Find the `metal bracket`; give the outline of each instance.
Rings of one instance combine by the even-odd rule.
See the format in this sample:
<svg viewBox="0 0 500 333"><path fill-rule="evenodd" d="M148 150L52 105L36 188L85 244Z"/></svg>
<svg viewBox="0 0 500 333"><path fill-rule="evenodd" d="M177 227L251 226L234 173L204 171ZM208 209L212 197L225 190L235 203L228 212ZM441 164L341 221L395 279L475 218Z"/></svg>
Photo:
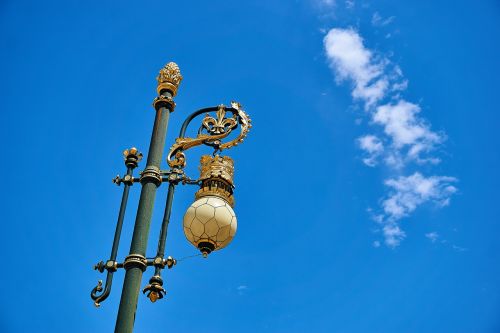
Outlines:
<svg viewBox="0 0 500 333"><path fill-rule="evenodd" d="M112 182L119 186L123 183L126 185L128 185L132 186L134 182L139 182L139 180L136 180L133 176L129 175L125 175L123 178L118 175L116 177L112 179Z"/></svg>

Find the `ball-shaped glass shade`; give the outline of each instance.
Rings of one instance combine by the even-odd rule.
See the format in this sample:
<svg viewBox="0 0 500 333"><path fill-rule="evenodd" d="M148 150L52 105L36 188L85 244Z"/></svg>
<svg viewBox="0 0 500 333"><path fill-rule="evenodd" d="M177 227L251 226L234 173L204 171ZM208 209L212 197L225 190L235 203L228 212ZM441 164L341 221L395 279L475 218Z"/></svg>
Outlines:
<svg viewBox="0 0 500 333"><path fill-rule="evenodd" d="M229 244L235 235L237 227L237 220L234 212L231 206L224 200L216 196L206 196L194 202L187 210L184 216L183 222L184 232L188 241L201 250L205 255L213 251L223 248Z"/></svg>

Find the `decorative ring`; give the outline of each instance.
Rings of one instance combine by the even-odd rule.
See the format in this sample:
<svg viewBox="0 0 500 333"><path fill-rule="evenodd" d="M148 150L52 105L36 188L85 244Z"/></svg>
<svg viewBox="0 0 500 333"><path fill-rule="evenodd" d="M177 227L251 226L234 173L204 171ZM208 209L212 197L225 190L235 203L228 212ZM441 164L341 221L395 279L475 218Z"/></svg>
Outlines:
<svg viewBox="0 0 500 333"><path fill-rule="evenodd" d="M154 166L147 166L142 173L140 178L140 182L144 185L147 181L151 181L157 185L155 186L160 186L162 181L160 170L158 167Z"/></svg>
<svg viewBox="0 0 500 333"><path fill-rule="evenodd" d="M131 254L126 257L123 265L126 271L130 268L138 267L139 268L144 272L146 270L147 266L147 260L143 255L137 254Z"/></svg>
<svg viewBox="0 0 500 333"><path fill-rule="evenodd" d="M172 112L174 111L176 104L173 99L173 98L168 96L160 95L155 98L153 102L153 107L154 105L155 110L159 110L160 108L165 107L169 109L171 113Z"/></svg>
<svg viewBox="0 0 500 333"><path fill-rule="evenodd" d="M157 91L159 95L165 90L167 90L171 92L174 97L177 93L177 91L178 87L176 85L169 82L161 82L163 83L159 83L157 87Z"/></svg>

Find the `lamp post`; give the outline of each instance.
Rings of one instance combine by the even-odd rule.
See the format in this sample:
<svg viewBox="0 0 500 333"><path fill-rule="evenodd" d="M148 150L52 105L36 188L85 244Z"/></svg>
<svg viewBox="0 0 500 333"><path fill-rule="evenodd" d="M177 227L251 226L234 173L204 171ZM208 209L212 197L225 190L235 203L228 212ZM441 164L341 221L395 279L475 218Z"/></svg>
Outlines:
<svg viewBox="0 0 500 333"><path fill-rule="evenodd" d="M230 243L236 232L236 217L234 211L233 185L234 163L230 157L221 155L223 151L241 143L251 128L251 121L238 102L231 102L230 108L222 105L200 109L188 116L182 125L179 136L167 154L168 170L160 170L160 164L163 153L169 118L175 107L174 98L182 78L178 65L171 62L161 69L158 76L157 96L153 102L156 113L146 166L137 179L132 175L142 158L142 154L135 148L124 150L124 158L127 171L123 177L118 176L112 181L118 185L124 184L124 188L110 258L105 262L101 261L93 267L102 273L107 270L106 282L103 288L101 279L91 293L91 297L97 307L107 298L111 292L113 273L122 267L126 271L116 323L115 332L124 333L132 332L142 277L148 266L154 267L154 273L143 291L153 303L166 295L161 274L164 267L171 268L178 262L170 256L165 259L165 246L174 193L177 184L200 186L195 196L195 201L188 209L184 216L183 225L185 236L206 258L211 252L221 249ZM136 182L142 186L129 253L121 264L116 259L130 188ZM147 245L156 191L162 183L168 183L168 191L156 254L153 258L146 258ZM200 177L196 179L189 178L184 171L186 164L185 151L200 144L213 148L213 154L201 156ZM194 119L204 114L196 137L186 137L187 128ZM226 140L231 133L236 133L230 140Z"/></svg>

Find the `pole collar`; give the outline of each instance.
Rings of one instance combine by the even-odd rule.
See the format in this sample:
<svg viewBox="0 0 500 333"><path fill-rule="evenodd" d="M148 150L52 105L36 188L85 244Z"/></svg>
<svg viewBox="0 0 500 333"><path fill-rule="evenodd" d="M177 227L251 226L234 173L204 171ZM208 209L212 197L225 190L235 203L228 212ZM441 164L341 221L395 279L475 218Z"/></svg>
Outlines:
<svg viewBox="0 0 500 333"><path fill-rule="evenodd" d="M165 107L169 109L171 113L172 112L174 111L176 104L173 99L172 97L163 95L159 95L161 96L158 96L154 99L153 104L154 107L157 112L160 108Z"/></svg>
<svg viewBox="0 0 500 333"><path fill-rule="evenodd" d="M125 259L123 266L126 270L137 267L141 269L144 273L147 267L147 260L144 255L138 254L129 254Z"/></svg>
<svg viewBox="0 0 500 333"><path fill-rule="evenodd" d="M161 175L160 170L158 167L154 166L147 166L141 174L140 181L143 186L146 182L150 181L156 184L157 187L161 185L162 179Z"/></svg>

